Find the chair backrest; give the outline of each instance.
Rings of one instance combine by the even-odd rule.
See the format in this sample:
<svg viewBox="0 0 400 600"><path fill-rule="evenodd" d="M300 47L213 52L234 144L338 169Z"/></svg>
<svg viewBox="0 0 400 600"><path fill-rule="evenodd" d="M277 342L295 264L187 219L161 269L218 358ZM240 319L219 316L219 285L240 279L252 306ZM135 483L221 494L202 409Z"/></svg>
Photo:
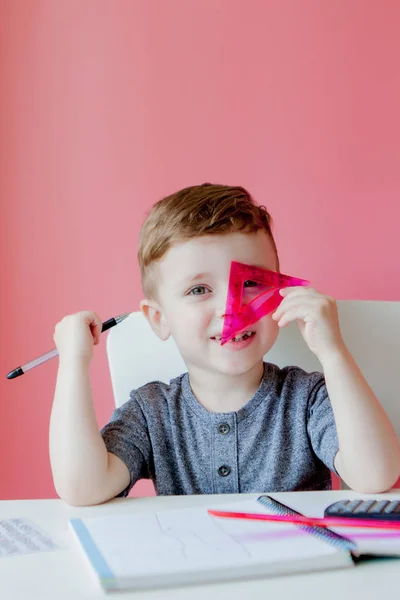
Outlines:
<svg viewBox="0 0 400 600"><path fill-rule="evenodd" d="M397 376L400 371L400 302L370 301L351 301L338 301L339 318L343 337L351 353L386 411L400 439L400 399ZM107 342L107 353L116 407L122 405L129 397L129 392L151 381L158 380L166 382L186 371L186 367L172 338L163 342L154 334L142 313L134 312L120 324L109 331ZM297 324L293 323L288 327L280 331L277 342L264 359L281 367L288 365L296 365L308 371L321 371L321 365L314 355L309 351L301 335Z"/></svg>

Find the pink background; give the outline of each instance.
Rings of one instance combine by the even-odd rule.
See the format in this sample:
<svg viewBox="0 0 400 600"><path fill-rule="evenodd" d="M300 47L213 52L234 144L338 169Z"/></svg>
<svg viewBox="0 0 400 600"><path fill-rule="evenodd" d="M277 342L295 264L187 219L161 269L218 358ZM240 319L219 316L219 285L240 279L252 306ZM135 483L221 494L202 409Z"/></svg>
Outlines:
<svg viewBox="0 0 400 600"><path fill-rule="evenodd" d="M138 233L146 212L157 199L181 187L207 181L244 185L272 212L283 271L310 280L318 288L339 298L400 300L399 254L400 190L400 40L398 32L400 4L397 0L291 0L140 0L2 0L0 7L1 73L0 78L1 318L0 371L0 498L39 498L55 496L48 459L48 426L58 362L52 361L11 382L4 377L10 369L52 348L54 326L65 314L84 309L95 309L104 320L115 314L138 309L141 292L136 256ZM99 426L107 421L114 406L103 340L90 367Z"/></svg>

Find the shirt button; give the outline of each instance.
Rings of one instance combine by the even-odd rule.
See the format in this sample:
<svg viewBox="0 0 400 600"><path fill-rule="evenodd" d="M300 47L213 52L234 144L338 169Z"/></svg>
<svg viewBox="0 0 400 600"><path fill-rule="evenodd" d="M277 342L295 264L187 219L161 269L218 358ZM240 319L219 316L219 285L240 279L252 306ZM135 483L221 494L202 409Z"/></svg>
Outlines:
<svg viewBox="0 0 400 600"><path fill-rule="evenodd" d="M218 425L218 429L219 433L223 434L224 435L228 434L230 430L230 426L226 423L222 423Z"/></svg>
<svg viewBox="0 0 400 600"><path fill-rule="evenodd" d="M229 466L224 465L220 467L219 466L218 473L221 475L219 476L225 477L230 474L231 470Z"/></svg>

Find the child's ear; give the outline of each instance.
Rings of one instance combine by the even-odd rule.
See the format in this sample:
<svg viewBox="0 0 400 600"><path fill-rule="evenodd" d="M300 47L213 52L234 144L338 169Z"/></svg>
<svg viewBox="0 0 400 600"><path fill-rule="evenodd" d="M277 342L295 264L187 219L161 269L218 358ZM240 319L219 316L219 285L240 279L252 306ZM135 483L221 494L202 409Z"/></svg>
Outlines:
<svg viewBox="0 0 400 600"><path fill-rule="evenodd" d="M164 314L160 306L154 301L150 299L144 299L140 301L140 309L148 321L152 329L161 340L166 341L170 336L170 331Z"/></svg>

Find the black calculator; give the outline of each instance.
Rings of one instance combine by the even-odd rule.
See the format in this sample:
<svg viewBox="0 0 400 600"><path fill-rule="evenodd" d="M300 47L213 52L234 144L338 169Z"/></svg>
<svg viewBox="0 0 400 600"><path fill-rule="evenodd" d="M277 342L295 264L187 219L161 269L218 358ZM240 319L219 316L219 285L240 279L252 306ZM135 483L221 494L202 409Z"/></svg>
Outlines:
<svg viewBox="0 0 400 600"><path fill-rule="evenodd" d="M400 521L400 500L388 500L374 499L362 500L358 499L356 500L340 500L328 506L324 512L324 517L331 517L352 518L378 520Z"/></svg>

